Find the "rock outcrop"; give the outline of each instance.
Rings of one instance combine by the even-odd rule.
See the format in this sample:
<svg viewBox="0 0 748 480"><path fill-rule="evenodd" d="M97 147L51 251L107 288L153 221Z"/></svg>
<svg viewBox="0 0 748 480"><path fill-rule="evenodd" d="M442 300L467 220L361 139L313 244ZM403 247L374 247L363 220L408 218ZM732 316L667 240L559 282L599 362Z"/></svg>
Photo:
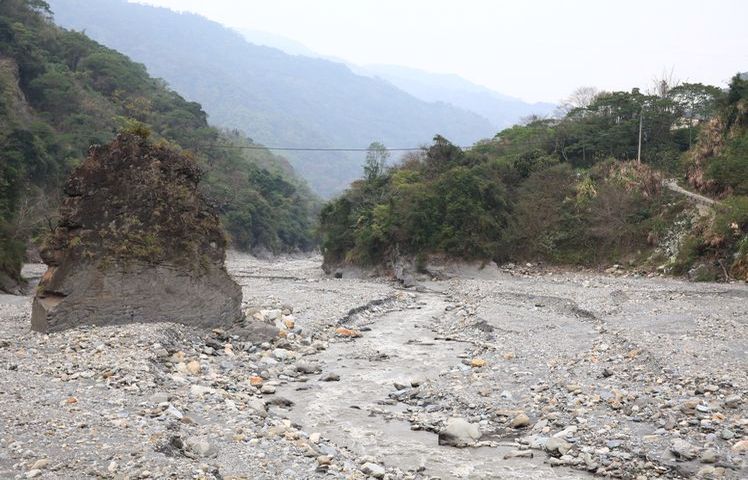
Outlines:
<svg viewBox="0 0 748 480"><path fill-rule="evenodd" d="M87 159L72 173L65 186L60 222L42 250L42 257L49 268L41 280L33 305L32 328L37 331L51 332L86 324L101 325L170 321L206 327L227 327L241 319L241 289L228 275L224 266L226 240L217 215L198 191L201 171L192 159L165 146L152 145L142 136L122 133L108 146L92 146Z"/></svg>

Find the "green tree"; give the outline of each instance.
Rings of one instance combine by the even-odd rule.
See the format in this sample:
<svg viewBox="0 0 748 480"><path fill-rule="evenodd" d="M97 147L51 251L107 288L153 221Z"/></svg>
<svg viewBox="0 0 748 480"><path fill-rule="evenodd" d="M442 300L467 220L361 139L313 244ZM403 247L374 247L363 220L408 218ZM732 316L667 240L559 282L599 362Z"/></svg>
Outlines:
<svg viewBox="0 0 748 480"><path fill-rule="evenodd" d="M376 180L385 173L387 166L387 162L390 157L390 153L382 143L378 142L372 142L369 146L367 150L364 168L364 176L366 180L371 182Z"/></svg>

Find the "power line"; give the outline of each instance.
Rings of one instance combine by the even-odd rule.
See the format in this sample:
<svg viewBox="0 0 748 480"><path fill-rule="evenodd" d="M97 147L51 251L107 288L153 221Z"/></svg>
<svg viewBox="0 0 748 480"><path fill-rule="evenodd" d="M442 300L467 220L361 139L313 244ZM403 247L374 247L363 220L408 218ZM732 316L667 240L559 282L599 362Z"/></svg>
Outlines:
<svg viewBox="0 0 748 480"><path fill-rule="evenodd" d="M251 145L211 144L198 144L191 147L195 149L208 149L213 148L255 150L284 151L326 152L368 152L371 148L353 147L295 147L273 146ZM546 145L553 142L547 140L533 141L513 141L507 144L480 144L469 146L454 145L463 150L468 150L485 145L501 147ZM430 145L420 147L416 147L384 148L385 151L399 152L418 151L428 150Z"/></svg>

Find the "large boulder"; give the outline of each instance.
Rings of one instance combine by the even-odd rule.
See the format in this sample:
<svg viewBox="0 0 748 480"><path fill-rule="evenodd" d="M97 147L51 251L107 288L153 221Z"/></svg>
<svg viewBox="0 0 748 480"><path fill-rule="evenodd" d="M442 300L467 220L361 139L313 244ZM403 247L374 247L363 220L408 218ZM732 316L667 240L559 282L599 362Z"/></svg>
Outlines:
<svg viewBox="0 0 748 480"><path fill-rule="evenodd" d="M194 160L166 146L150 144L142 135L121 134L108 146L92 146L87 159L71 174L64 188L64 197L60 210L61 220L41 252L47 267L33 302L32 327L35 331L52 332L85 324L102 325L170 321L206 327L228 327L241 319L241 289L228 275L224 266L226 240L217 215L200 194L198 187L201 172Z"/></svg>

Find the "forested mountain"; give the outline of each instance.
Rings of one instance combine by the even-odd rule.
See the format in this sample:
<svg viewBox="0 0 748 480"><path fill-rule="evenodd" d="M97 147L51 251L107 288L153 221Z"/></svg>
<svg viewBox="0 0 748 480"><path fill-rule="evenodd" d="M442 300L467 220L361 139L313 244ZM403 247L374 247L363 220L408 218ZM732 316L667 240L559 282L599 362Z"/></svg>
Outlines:
<svg viewBox="0 0 748 480"><path fill-rule="evenodd" d="M532 104L519 99L504 95L468 81L454 74L441 74L425 72L417 69L391 65L368 65L362 69L370 74L381 78L416 97L426 101L443 101L476 113L488 119L498 131L509 127L523 119L532 115L545 116L552 114L556 107L554 104L540 102Z"/></svg>
<svg viewBox="0 0 748 480"><path fill-rule="evenodd" d="M507 129L465 151L442 137L435 138L433 145L396 168L382 170L380 158L371 155L366 176L323 209L321 217L322 246L327 264L391 265L400 255L423 259L433 254L454 258L490 261L527 260L593 266L617 263L665 269L680 275L689 271L697 279L735 278L748 279L748 79L735 75L727 91L702 84L661 85L657 94L642 94L637 88L629 92L602 92L571 108L563 118L539 120ZM692 186L721 200L712 217L690 209L685 197L663 188L663 179L671 176L689 181ZM641 163L637 163L639 122L643 122Z"/></svg>
<svg viewBox="0 0 748 480"><path fill-rule="evenodd" d="M392 65L372 65L360 66L314 52L299 42L285 37L251 29L242 29L238 31L251 43L276 48L291 55L300 55L345 63L355 74L381 78L415 97L428 102L445 102L475 113L488 119L497 131L508 127L531 115L546 116L552 113L556 109L556 105L544 102L532 103L525 102L520 99L505 95L469 81L455 74L440 74L407 67Z"/></svg>
<svg viewBox="0 0 748 480"><path fill-rule="evenodd" d="M353 74L345 65L321 59L289 55L279 50L250 44L238 33L196 15L176 13L166 9L127 3L123 0L53 0L51 4L57 21L65 27L86 31L91 37L145 64L151 73L164 79L178 91L203 105L213 122L221 126L239 129L262 144L298 147L366 147L373 141L380 141L390 147L417 146L427 142L437 133L447 136L457 143L467 145L496 131L490 122L481 116L445 103L431 103L420 100L382 80ZM359 175L363 158L334 152L293 152L288 155L297 171L308 180L315 190L325 195L340 191Z"/></svg>
<svg viewBox="0 0 748 480"><path fill-rule="evenodd" d="M0 4L0 288L19 280L20 267L28 238L41 235L54 224L60 186L73 166L82 160L91 144L108 143L118 130L132 130L192 152L206 172L202 185L209 199L217 205L235 246L247 249L266 248L278 251L310 247L312 242L310 229L315 201L304 184L293 176L288 163L236 133L220 131L208 125L206 115L199 104L187 101L161 81L150 77L143 65L135 63L122 54L96 43L84 34L61 29L52 23L48 5L43 0L4 0ZM212 148L216 144L254 147L250 149Z"/></svg>

